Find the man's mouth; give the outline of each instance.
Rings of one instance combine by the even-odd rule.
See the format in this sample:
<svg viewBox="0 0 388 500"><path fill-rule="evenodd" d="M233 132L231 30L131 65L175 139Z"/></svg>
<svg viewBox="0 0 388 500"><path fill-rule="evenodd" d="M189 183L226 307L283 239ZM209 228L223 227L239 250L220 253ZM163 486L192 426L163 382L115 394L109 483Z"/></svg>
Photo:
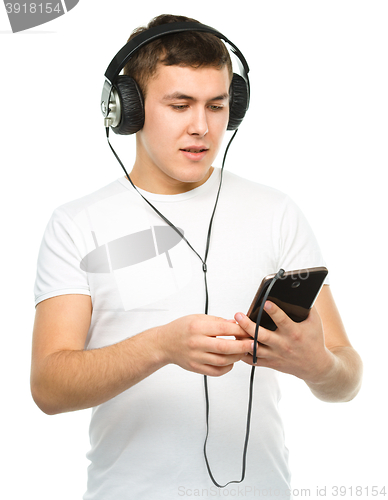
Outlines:
<svg viewBox="0 0 388 500"><path fill-rule="evenodd" d="M202 149L195 149L189 148L191 149L180 149L183 151L191 153L200 153L208 150L206 148Z"/></svg>

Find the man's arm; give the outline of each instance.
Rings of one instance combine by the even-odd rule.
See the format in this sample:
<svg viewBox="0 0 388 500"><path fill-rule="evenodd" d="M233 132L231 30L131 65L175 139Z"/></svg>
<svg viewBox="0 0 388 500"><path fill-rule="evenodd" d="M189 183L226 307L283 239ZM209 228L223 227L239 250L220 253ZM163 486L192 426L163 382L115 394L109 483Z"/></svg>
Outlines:
<svg viewBox="0 0 388 500"><path fill-rule="evenodd" d="M351 345L338 310L334 300L329 286L325 285L322 290L316 301L315 306L322 322L324 333L325 345L332 355L333 364L331 369L316 382L306 380L307 384L315 396L324 401L333 402L349 401L355 397L361 388L363 369L363 364L359 355Z"/></svg>
<svg viewBox="0 0 388 500"><path fill-rule="evenodd" d="M294 375L304 380L315 396L324 401L333 402L348 401L354 398L360 389L362 377L362 362L360 357L351 345L348 338L330 290L329 286L325 285L317 298L316 302L307 319L301 323L294 323L279 307L267 301L265 309L278 327L275 333L260 327L258 336L258 340L262 345L258 345L256 365L269 367L287 373ZM250 336L254 338L255 324L244 315L237 313L234 317L239 324ZM246 362L252 364L252 357L246 358Z"/></svg>
<svg viewBox="0 0 388 500"><path fill-rule="evenodd" d="M202 315L187 316L165 325L149 329L123 341L100 349L85 350L84 347L91 320L92 306L90 297L83 295L64 295L45 300L37 305L33 337L31 375L31 392L36 403L47 415L87 408L101 404L133 386L167 364L174 363L185 369L206 375L219 376L231 370L234 363L242 358L250 349L251 340L220 339L216 336L239 336L242 332L241 328L236 324L221 318Z"/></svg>

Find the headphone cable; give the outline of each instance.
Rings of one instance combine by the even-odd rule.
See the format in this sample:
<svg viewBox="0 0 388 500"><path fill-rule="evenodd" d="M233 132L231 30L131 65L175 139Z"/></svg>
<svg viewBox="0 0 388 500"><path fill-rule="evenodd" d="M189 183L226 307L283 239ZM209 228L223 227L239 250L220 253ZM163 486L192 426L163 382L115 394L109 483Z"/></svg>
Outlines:
<svg viewBox="0 0 388 500"><path fill-rule="evenodd" d="M228 143L224 153L220 175L220 181L213 210L209 224L204 258L203 259L178 228L153 205L138 189L132 181L123 163L112 146L109 139L109 127L105 127L107 140L110 148L123 170L130 183L137 192L162 220L166 222L171 228L175 230L202 262L202 267L204 274L205 294L206 298L205 303L205 314L208 314L209 299L207 281L207 259L210 246L210 239L212 227L221 189L223 177L223 172L228 151L230 146L239 129L236 129ZM204 384L206 407L206 434L204 444L204 456L209 476L214 484L219 488L223 488L232 483L240 483L245 479L246 465L246 458L249 438L253 395L253 386L255 370L255 366L252 365L249 388L249 399L246 426L246 432L243 452L242 467L242 475L240 480L234 480L230 481L224 485L220 485L215 479L211 471L206 451L209 432L209 418L210 408L207 377L208 376L204 375ZM254 342L254 362L256 362L256 347L258 330L265 302L271 289L274 284L282 275L283 270L280 270L274 277L271 282L264 297L257 319Z"/></svg>

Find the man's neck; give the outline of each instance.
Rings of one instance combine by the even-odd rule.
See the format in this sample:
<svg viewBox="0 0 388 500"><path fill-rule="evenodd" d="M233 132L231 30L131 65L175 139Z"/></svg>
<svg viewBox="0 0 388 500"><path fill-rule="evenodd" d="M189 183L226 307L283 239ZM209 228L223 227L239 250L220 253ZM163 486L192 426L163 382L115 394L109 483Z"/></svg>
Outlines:
<svg viewBox="0 0 388 500"><path fill-rule="evenodd" d="M143 166L139 166L135 163L133 168L129 175L135 186L145 191L156 194L169 195L174 195L184 193L192 190L204 184L210 177L214 169L212 166L210 168L202 180L194 182L187 182L172 178L160 171L159 172L147 169Z"/></svg>

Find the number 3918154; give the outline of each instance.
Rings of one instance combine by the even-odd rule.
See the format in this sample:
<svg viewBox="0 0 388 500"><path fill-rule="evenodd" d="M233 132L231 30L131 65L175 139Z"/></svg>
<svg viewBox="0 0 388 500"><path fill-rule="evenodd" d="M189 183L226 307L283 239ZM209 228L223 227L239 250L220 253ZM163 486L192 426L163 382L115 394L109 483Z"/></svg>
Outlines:
<svg viewBox="0 0 388 500"><path fill-rule="evenodd" d="M44 14L42 13L48 14L55 13L59 14L62 13L61 3L53 3L45 2L43 3L23 3L25 4L17 3L5 3L7 13L9 14L13 13L14 14L22 14L22 13L26 14L28 13L33 14L37 13Z"/></svg>

